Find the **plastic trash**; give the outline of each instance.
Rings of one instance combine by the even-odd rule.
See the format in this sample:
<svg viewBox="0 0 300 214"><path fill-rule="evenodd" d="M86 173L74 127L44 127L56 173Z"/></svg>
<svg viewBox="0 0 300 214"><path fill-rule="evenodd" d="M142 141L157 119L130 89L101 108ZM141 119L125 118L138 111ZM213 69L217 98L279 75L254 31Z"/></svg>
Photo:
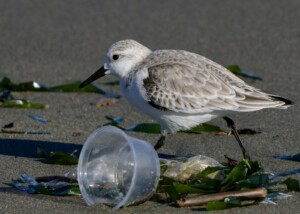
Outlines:
<svg viewBox="0 0 300 214"><path fill-rule="evenodd" d="M155 192L160 176L160 166L158 156L152 145L144 141L128 136L121 130L113 126L104 126L93 133L89 136L84 145L80 154L77 170L77 177L81 193L85 201L88 205L92 205L100 203L111 205L115 209L133 204L140 203L150 198Z"/></svg>

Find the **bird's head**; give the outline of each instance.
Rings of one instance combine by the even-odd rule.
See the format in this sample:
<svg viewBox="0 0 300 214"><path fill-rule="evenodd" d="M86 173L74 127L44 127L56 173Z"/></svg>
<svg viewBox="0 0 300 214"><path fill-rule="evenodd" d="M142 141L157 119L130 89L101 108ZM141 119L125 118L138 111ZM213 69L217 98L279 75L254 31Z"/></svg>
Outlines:
<svg viewBox="0 0 300 214"><path fill-rule="evenodd" d="M151 52L151 50L137 42L133 40L123 40L115 43L111 45L106 54L104 65L93 74L87 79L80 84L80 87L83 87L97 79L106 75L111 74L120 78L125 77L132 69L143 61Z"/></svg>

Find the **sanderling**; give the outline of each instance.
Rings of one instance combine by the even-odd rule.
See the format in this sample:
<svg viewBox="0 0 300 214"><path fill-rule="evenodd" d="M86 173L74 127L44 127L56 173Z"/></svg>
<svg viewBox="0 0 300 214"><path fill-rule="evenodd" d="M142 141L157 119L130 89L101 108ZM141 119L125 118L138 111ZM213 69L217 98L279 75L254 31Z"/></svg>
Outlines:
<svg viewBox="0 0 300 214"><path fill-rule="evenodd" d="M265 93L249 85L222 66L200 55L182 50L160 50L152 51L148 48L137 42L132 40L122 40L111 45L107 52L104 65L93 74L79 86L82 87L103 76L109 74L116 76L120 79L120 84L121 90L124 96L130 103L155 120L161 125L161 136L155 146L155 150L159 148L163 145L166 135L181 130L187 130L202 123L207 122L218 116L223 115L228 111L245 112L249 112L269 108L276 108L285 109L293 103L289 100L276 95Z"/></svg>

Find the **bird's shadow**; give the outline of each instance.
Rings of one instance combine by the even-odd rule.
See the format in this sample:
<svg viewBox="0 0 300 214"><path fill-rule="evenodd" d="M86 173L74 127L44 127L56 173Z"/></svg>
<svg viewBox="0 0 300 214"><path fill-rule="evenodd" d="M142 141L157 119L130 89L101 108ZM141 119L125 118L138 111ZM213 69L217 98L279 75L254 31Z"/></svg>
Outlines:
<svg viewBox="0 0 300 214"><path fill-rule="evenodd" d="M62 152L71 153L75 150L78 150L75 154L77 157L82 148L82 145L67 143L48 141L30 140L20 139L16 139L0 138L0 155L4 155L17 157L38 158L40 157L38 153L37 154L37 149L38 147L42 148L47 151L58 151Z"/></svg>

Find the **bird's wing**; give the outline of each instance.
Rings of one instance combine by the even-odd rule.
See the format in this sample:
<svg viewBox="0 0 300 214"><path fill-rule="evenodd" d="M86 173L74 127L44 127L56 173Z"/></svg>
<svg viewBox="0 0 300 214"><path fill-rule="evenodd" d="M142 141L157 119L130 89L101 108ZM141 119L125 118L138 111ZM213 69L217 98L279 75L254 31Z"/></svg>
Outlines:
<svg viewBox="0 0 300 214"><path fill-rule="evenodd" d="M222 79L208 67L204 65L202 66L191 66L179 63L162 63L148 68L149 76L143 80L144 85L148 101L154 107L164 110L169 110L178 112L199 113L204 113L216 110L230 110L237 109L238 105L236 101L238 98L236 93L227 80Z"/></svg>
<svg viewBox="0 0 300 214"><path fill-rule="evenodd" d="M285 102L279 99L274 95L268 94L248 85L225 68L209 60L205 60L200 63L194 64L190 63L172 62L166 62L148 67L148 77L143 80L143 84L149 104L156 108L163 110L168 110L192 114L203 113L208 113L216 110L223 111L227 110L242 111L246 112L259 110L265 108L286 108Z"/></svg>

